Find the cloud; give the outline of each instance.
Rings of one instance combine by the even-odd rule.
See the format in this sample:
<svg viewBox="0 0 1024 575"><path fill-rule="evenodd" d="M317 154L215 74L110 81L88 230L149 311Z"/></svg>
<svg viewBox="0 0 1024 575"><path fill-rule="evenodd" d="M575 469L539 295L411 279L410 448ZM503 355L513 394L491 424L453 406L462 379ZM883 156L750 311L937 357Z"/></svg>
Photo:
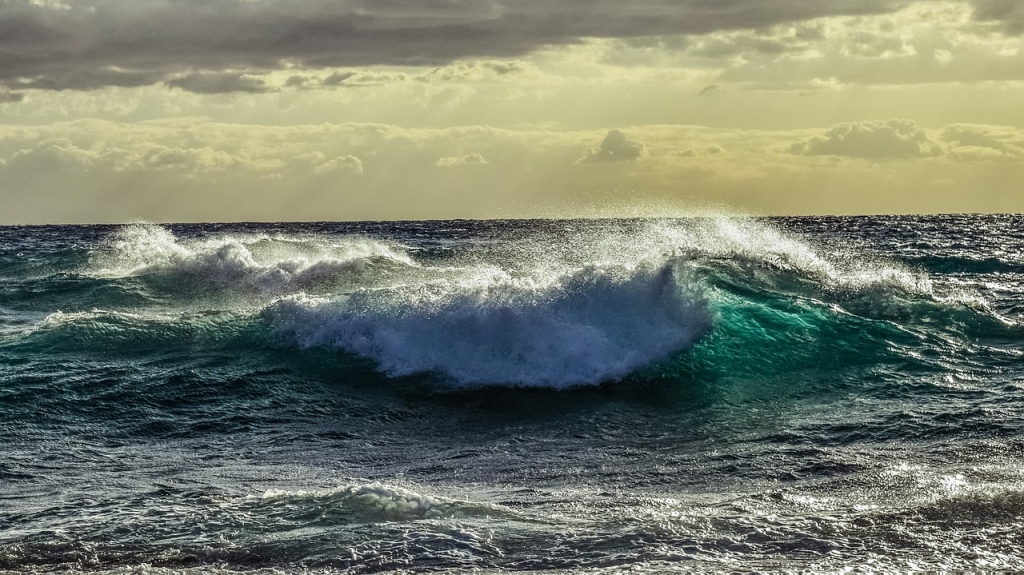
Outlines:
<svg viewBox="0 0 1024 575"><path fill-rule="evenodd" d="M620 130L610 130L605 137L599 148L592 149L586 152L580 161L587 163L594 163L628 161L639 159L647 155L644 143L628 139Z"/></svg>
<svg viewBox="0 0 1024 575"><path fill-rule="evenodd" d="M496 60L466 60L443 66L428 68L418 73L359 69L334 70L325 76L323 71L292 75L285 80L284 86L292 88L311 89L374 86L411 81L423 83L439 83L455 81L468 81L493 80L497 78L508 77L525 72L531 68L530 64L517 60L500 61Z"/></svg>
<svg viewBox="0 0 1024 575"><path fill-rule="evenodd" d="M802 137L804 142L823 137L836 128L809 130L757 130L678 124L631 125L621 137L648 152L643 162L612 162L566 169L585 149L600 142L608 132L541 126L506 129L480 124L444 128L355 123L253 124L184 118L131 123L100 120L80 120L43 124L0 123L0 223L122 221L138 218L166 221L483 218L637 214L613 207L702 205L707 202L759 213L863 213L925 211L1024 211L1020 182L1024 180L1024 159L1007 155L1024 144L1024 130L1018 127L958 124L924 132L933 155L925 158L914 155L884 163L822 160L823 157L773 153ZM938 197L933 181L955 182ZM453 158L454 167L436 168L438 158ZM913 134L920 129L910 122L896 134ZM472 168L475 158L491 160L492 164ZM365 176L353 175L365 160ZM345 183L342 195L330 182ZM402 166L393 171L374 166Z"/></svg>
<svg viewBox="0 0 1024 575"><path fill-rule="evenodd" d="M54 137L39 141L28 147L20 149L7 158L5 164L12 167L25 166L43 173L50 171L64 169L78 170L85 169L102 162L111 156L108 151L79 147L69 138Z"/></svg>
<svg viewBox="0 0 1024 575"><path fill-rule="evenodd" d="M229 73L220 73L200 72L169 80L165 83L170 87L183 89L190 92L203 94L226 93L230 92L261 93L270 91L263 80L247 74Z"/></svg>
<svg viewBox="0 0 1024 575"><path fill-rule="evenodd" d="M363 163L358 157L351 155L337 157L329 161L319 165L314 169L314 173L321 174L336 172L359 174L363 174Z"/></svg>
<svg viewBox="0 0 1024 575"><path fill-rule="evenodd" d="M940 150L936 142L931 140L925 130L909 120L892 119L885 121L870 121L841 124L830 129L822 135L796 141L787 148L790 153L802 155L828 155L877 160L906 159L936 155Z"/></svg>
<svg viewBox="0 0 1024 575"><path fill-rule="evenodd" d="M711 146L706 146L699 151L693 148L688 148L684 150L676 150L671 152L672 155L683 157L695 157L699 155L712 155L722 153L722 148L716 145L709 145Z"/></svg>
<svg viewBox="0 0 1024 575"><path fill-rule="evenodd" d="M158 170L165 169L173 169L188 172L202 172L225 169L233 166L236 162L235 158L226 152L208 147L198 148L170 148L161 146L152 148L141 155L134 169L146 168Z"/></svg>
<svg viewBox="0 0 1024 575"><path fill-rule="evenodd" d="M8 90L0 89L0 103L14 103L21 102L24 98L24 94L19 92L12 92Z"/></svg>
<svg viewBox="0 0 1024 575"><path fill-rule="evenodd" d="M689 37L687 42L656 41L649 38L645 46L623 40L611 42L603 61L616 62L623 66L650 66L662 69L719 70L719 74L702 76L697 81L726 88L732 96L739 89L804 91L841 88L853 85L902 85L932 83L1012 81L1024 80L1024 39L1005 36L1017 12L1024 27L1024 2L1013 0L1008 9L991 15L1004 20L976 20L982 10L972 8L971 0L918 2L892 13L863 17L835 17L755 29L714 32L706 35Z"/></svg>
<svg viewBox="0 0 1024 575"><path fill-rule="evenodd" d="M822 135L795 140L784 151L800 155L824 155L841 156L874 160L893 160L940 156L963 162L998 162L1019 163L1024 162L1024 131L1011 127L969 124L951 124L932 134L908 120L894 120L883 121L868 121L834 126Z"/></svg>
<svg viewBox="0 0 1024 575"><path fill-rule="evenodd" d="M972 0L975 9L973 15L974 19L980 21L992 21L999 22L1007 33L1014 34L1024 33L1024 4L1019 0Z"/></svg>
<svg viewBox="0 0 1024 575"><path fill-rule="evenodd" d="M440 158L436 161L435 166L440 167L450 167L464 165L482 165L490 163L479 153L472 153L466 155L454 157L444 157Z"/></svg>
<svg viewBox="0 0 1024 575"><path fill-rule="evenodd" d="M959 161L968 162L1018 162L1020 157L994 148L979 146L957 146L949 149L948 153L949 157Z"/></svg>
<svg viewBox="0 0 1024 575"><path fill-rule="evenodd" d="M216 74L238 71L250 73L290 68L313 69L374 65L437 66L468 58L507 58L525 54L545 46L571 44L582 38L630 38L655 35L704 34L719 30L756 29L781 23L842 14L852 15L890 12L907 4L907 0L722 0L636 0L629 2L606 2L598 0L485 0L473 2L445 0L310 0L299 2L288 0L239 1L87 0L66 4L28 0L0 1L0 83L12 88L87 89L105 86L139 86L165 81L193 91L258 91L261 86ZM976 0L979 18L1016 18L1014 4L992 0ZM215 76L192 77L191 70L203 70ZM760 50L786 49L769 43Z"/></svg>
<svg viewBox="0 0 1024 575"><path fill-rule="evenodd" d="M939 137L948 147L949 156L962 161L999 161L1018 162L1024 160L1024 132L1008 128L980 125L956 124L945 127L941 132Z"/></svg>
<svg viewBox="0 0 1024 575"><path fill-rule="evenodd" d="M210 145L199 145L178 133L169 138L168 130L150 129L128 130L124 133L103 132L102 127L115 125L102 123L86 123L79 125L71 123L51 132L56 133L66 132L72 137L50 137L33 142L26 141L27 146L20 148L7 158L6 165L28 167L35 171L50 172L63 169L85 171L98 171L115 174L168 172L191 177L216 173L231 169L242 171L262 172L277 171L284 165L269 148L258 158L252 151L238 149L237 145L228 150Z"/></svg>
<svg viewBox="0 0 1024 575"><path fill-rule="evenodd" d="M444 81L474 79L478 79L496 76L505 76L523 72L531 67L525 62L517 60L478 60L460 62L438 67L416 77L419 81Z"/></svg>

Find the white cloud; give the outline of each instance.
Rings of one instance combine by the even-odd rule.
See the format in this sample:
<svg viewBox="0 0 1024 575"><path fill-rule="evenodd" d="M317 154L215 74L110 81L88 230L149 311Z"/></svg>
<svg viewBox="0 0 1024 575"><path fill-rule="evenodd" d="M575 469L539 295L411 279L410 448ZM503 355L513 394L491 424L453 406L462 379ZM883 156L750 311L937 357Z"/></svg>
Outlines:
<svg viewBox="0 0 1024 575"><path fill-rule="evenodd" d="M934 49L934 56L936 61L943 65L949 64L953 60L953 55L951 51L947 49Z"/></svg>
<svg viewBox="0 0 1024 575"><path fill-rule="evenodd" d="M670 153L676 156L688 158L695 157L699 155L709 155L720 154L723 150L722 148L716 145L703 146L700 150L691 147L683 150L674 150Z"/></svg>
<svg viewBox="0 0 1024 575"><path fill-rule="evenodd" d="M788 151L795 154L806 155L831 155L876 160L890 160L923 157L935 155L940 152L940 148L929 136L925 130L909 120L892 119L884 121L870 121L841 124L830 129L822 135L796 141L788 147Z"/></svg>
<svg viewBox="0 0 1024 575"><path fill-rule="evenodd" d="M440 158L435 162L435 166L440 167L449 167L465 165L482 165L490 163L479 153L472 153L461 156L451 157L444 157Z"/></svg>
<svg viewBox="0 0 1024 575"><path fill-rule="evenodd" d="M314 169L314 173L321 174L336 172L359 174L363 174L363 162L357 157L350 154L345 156L340 156L319 165Z"/></svg>
<svg viewBox="0 0 1024 575"><path fill-rule="evenodd" d="M162 146L154 146L148 150L133 157L128 156L127 161L119 168L124 169L178 169L187 172L202 172L227 169L236 164L237 160L229 153L208 147L196 148L170 148Z"/></svg>
<svg viewBox="0 0 1024 575"><path fill-rule="evenodd" d="M1016 162L1024 161L1024 133L1018 130L995 126L960 124L946 126L940 133L939 137L948 147L950 157L964 161L993 161Z"/></svg>

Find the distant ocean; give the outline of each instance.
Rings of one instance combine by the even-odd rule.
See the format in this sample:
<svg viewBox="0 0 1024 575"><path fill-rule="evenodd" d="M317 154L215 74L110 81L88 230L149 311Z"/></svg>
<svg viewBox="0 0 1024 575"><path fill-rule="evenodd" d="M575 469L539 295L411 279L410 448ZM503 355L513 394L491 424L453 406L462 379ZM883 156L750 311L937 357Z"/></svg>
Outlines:
<svg viewBox="0 0 1024 575"><path fill-rule="evenodd" d="M1024 570L1024 216L990 216L647 219L2 227L0 231L0 571L131 573L519 571L655 573L669 571Z"/></svg>

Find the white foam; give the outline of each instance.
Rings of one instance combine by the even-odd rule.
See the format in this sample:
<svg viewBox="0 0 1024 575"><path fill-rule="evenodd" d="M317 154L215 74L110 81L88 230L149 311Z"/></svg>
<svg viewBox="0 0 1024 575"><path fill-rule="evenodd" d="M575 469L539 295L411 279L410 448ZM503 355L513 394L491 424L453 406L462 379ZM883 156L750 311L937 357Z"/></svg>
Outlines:
<svg viewBox="0 0 1024 575"><path fill-rule="evenodd" d="M933 286L926 274L914 272L891 262L873 261L860 257L829 257L821 254L814 247L764 223L742 218L713 217L700 220L689 226L659 224L650 232L672 245L680 257L695 259L727 260L734 263L765 267L793 273L813 280L823 289L847 292L862 292L876 290L891 291L928 296L933 295Z"/></svg>
<svg viewBox="0 0 1024 575"><path fill-rule="evenodd" d="M262 496L262 500L269 502L283 502L310 501L323 502L333 500L338 500L370 509L375 509L396 516L411 517L427 515L435 506L435 502L429 497L406 489L379 484L345 486L332 489L309 491L292 491L277 489L269 489Z"/></svg>
<svg viewBox="0 0 1024 575"><path fill-rule="evenodd" d="M93 309L89 311L69 312L57 311L45 316L37 328L52 328L74 323L94 321L101 319L108 319L123 320L127 322L165 319L165 316L154 315L146 316L142 314L112 310Z"/></svg>
<svg viewBox="0 0 1024 575"><path fill-rule="evenodd" d="M501 384L561 387L596 384L622 377L640 367L688 347L710 326L710 315L702 299L670 265L654 266L642 263L636 266L589 266L557 276L521 277L492 273L385 289L363 290L335 299L292 297L281 300L268 310L280 334L303 347L323 346L334 347L374 359L388 375L400 376L423 372L441 373L462 385Z"/></svg>
<svg viewBox="0 0 1024 575"><path fill-rule="evenodd" d="M153 274L171 278L184 285L209 289L229 289L248 292L285 293L309 288L316 285L358 275L373 260L389 261L406 266L415 266L401 245L360 237L237 235L221 235L202 240L182 241L164 228L150 224L130 224L119 229L93 257L94 274L104 276L143 276Z"/></svg>
<svg viewBox="0 0 1024 575"><path fill-rule="evenodd" d="M258 500L261 504L278 505L312 505L341 510L350 513L360 520L377 521L405 521L456 516L501 516L510 515L510 511L498 505L455 500L442 497L423 494L406 488L379 483L351 484L328 489L308 490L267 489Z"/></svg>

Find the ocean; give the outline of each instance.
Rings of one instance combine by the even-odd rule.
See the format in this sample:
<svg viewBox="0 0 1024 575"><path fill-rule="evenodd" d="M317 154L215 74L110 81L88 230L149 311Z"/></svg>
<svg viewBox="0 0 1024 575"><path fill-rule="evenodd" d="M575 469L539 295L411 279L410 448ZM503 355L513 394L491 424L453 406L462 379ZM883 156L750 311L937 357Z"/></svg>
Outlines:
<svg viewBox="0 0 1024 575"><path fill-rule="evenodd" d="M710 216L671 219L31 226L0 227L0 570L22 572L148 573L617 572L1024 570L1024 215L756 218Z"/></svg>

